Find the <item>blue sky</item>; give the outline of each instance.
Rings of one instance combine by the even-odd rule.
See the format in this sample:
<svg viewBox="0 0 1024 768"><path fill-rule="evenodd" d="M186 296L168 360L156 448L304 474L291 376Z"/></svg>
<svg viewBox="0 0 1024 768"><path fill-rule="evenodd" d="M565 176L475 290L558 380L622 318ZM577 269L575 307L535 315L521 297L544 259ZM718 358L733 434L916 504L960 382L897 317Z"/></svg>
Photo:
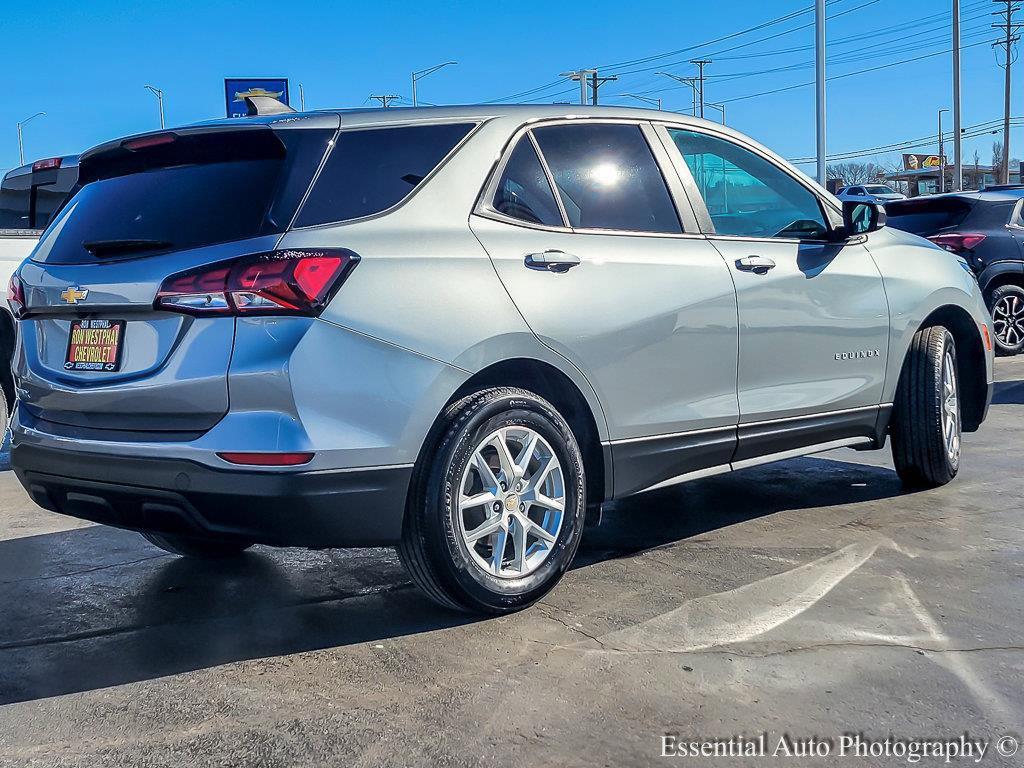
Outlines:
<svg viewBox="0 0 1024 768"><path fill-rule="evenodd" d="M604 103L639 104L616 94L631 92L664 99L665 109L689 110L690 91L653 72L662 68L681 75L693 74L686 60L701 55L712 59L706 91L708 101L727 101L728 122L792 159L814 154L814 88L803 87L754 98L741 97L812 81L813 33L811 12L800 14L813 0L722 0L713 3L593 0L587 4L522 1L516 3L430 2L336 3L310 0L183 3L111 0L50 0L46 3L0 0L3 60L8 68L0 111L0 170L17 164L16 122L42 109L48 114L25 127L26 159L76 152L113 137L158 128L156 99L142 87L148 82L165 90L169 126L223 115L223 77L287 75L297 104L299 82L305 86L307 108L363 106L371 92L410 95L409 72L450 59L460 62L419 82L420 100L438 103L476 103L554 83L564 70L595 66L622 78L600 90ZM935 134L937 109L950 104L950 55L945 53L873 72L839 78L829 83L830 153L874 147ZM841 75L949 49L949 0L831 0L829 75ZM1002 72L989 45L991 0L964 1L964 51L964 126L1002 118ZM528 97L540 102L575 99L579 88L559 83ZM984 163L991 159L992 134L965 143L967 162L977 147ZM703 43L793 13L790 20L718 43ZM1017 65L1013 115L1024 114L1024 66ZM1014 130L1012 155L1024 157L1024 127ZM621 63L686 48L684 52L633 64Z"/></svg>

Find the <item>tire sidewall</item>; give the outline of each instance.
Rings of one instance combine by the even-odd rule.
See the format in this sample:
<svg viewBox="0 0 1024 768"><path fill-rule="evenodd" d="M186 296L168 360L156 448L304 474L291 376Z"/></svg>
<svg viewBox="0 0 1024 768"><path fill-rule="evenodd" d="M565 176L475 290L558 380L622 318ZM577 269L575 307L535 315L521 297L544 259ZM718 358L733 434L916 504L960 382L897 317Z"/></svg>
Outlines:
<svg viewBox="0 0 1024 768"><path fill-rule="evenodd" d="M570 566L582 535L585 506L585 477L581 453L570 428L554 408L541 398L525 392L497 395L484 403L463 423L451 431L441 443L427 490L427 512L440 525L428 526L440 534L441 541L435 542L448 579L479 607L494 611L514 610L534 602L552 588ZM561 465L565 490L565 508L561 527L553 550L536 571L520 578L501 578L483 571L472 557L462 535L458 506L459 493L464 471L480 442L488 435L501 428L517 426L528 427L539 433L550 445Z"/></svg>

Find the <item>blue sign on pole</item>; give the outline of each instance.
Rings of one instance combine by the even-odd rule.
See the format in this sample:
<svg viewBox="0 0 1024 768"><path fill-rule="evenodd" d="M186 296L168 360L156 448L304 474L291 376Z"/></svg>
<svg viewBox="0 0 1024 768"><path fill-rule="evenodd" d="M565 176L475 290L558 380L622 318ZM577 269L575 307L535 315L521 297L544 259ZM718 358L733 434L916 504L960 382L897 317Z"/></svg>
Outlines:
<svg viewBox="0 0 1024 768"><path fill-rule="evenodd" d="M244 99L248 96L261 96L274 98L289 106L288 78L225 78L226 117L244 117L247 113L247 109Z"/></svg>

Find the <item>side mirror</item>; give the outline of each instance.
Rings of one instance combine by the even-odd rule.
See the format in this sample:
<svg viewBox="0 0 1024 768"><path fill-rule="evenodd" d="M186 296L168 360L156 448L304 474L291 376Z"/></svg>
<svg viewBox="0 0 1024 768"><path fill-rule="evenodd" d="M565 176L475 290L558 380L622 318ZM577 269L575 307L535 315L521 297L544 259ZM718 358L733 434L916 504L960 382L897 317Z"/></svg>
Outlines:
<svg viewBox="0 0 1024 768"><path fill-rule="evenodd" d="M852 237L867 234L878 230L886 226L887 218L884 207L876 203L868 202L843 201L844 234L848 237Z"/></svg>

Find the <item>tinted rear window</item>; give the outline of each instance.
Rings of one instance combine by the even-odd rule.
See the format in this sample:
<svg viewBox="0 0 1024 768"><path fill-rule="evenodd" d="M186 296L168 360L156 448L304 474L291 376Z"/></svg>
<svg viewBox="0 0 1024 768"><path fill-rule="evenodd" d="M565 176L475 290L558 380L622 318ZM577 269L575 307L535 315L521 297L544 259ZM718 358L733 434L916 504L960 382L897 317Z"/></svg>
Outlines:
<svg viewBox="0 0 1024 768"><path fill-rule="evenodd" d="M180 141L181 146L169 145L131 155L115 151L109 160L83 161L82 178L87 182L72 198L43 237L33 258L46 263L84 263L142 256L283 232L290 222L334 134L332 130L304 129L269 131L199 134ZM231 161L216 161L227 156Z"/></svg>
<svg viewBox="0 0 1024 768"><path fill-rule="evenodd" d="M401 202L423 181L473 128L473 124L434 124L430 125L346 131L341 133L296 222L296 226L308 226L349 220L379 213Z"/></svg>
<svg viewBox="0 0 1024 768"><path fill-rule="evenodd" d="M0 229L30 229L43 230L48 226L54 214L75 186L77 179L77 166L71 163L64 168L13 174L5 178L0 186Z"/></svg>
<svg viewBox="0 0 1024 768"><path fill-rule="evenodd" d="M957 226L963 222L971 210L973 204L961 198L935 198L931 199L898 201L886 205L887 221L889 226L920 235L928 235L943 229Z"/></svg>

